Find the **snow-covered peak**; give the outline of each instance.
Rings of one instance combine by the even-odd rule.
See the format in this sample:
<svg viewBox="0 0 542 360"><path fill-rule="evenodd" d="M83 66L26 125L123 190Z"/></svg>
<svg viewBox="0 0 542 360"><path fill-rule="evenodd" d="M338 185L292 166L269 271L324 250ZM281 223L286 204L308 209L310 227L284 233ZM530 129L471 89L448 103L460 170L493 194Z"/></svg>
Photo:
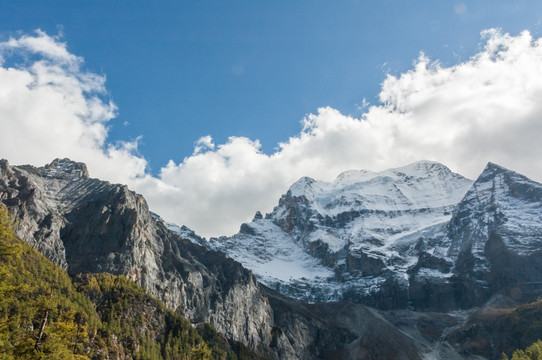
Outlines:
<svg viewBox="0 0 542 360"><path fill-rule="evenodd" d="M314 196L326 190L328 186L327 183L313 179L309 177L302 177L297 181L289 188L289 192L290 196L295 197L300 197L304 196L309 200L313 200Z"/></svg>
<svg viewBox="0 0 542 360"><path fill-rule="evenodd" d="M359 182L364 182L369 180L379 175L377 173L366 170L350 170L342 173L335 179L334 183L337 186L343 186Z"/></svg>
<svg viewBox="0 0 542 360"><path fill-rule="evenodd" d="M467 192L460 205L470 202L485 203L491 202L492 204L509 202L516 199L526 203L537 203L542 202L542 185L532 180L525 176L490 162L473 184L472 188Z"/></svg>
<svg viewBox="0 0 542 360"><path fill-rule="evenodd" d="M336 184L343 184L345 185L360 182L365 182L377 177L384 177L386 176L396 178L413 177L422 178L431 176L437 173L446 174L452 174L451 170L444 165L440 163L432 161L422 160L424 161L419 161L400 167L388 169L380 172L376 172L365 170L351 170L341 173L334 182Z"/></svg>
<svg viewBox="0 0 542 360"><path fill-rule="evenodd" d="M449 168L442 164L434 161L422 160L401 167L389 169L382 172L381 174L395 174L399 176L405 176L424 177L429 176L436 173L451 173L451 170Z"/></svg>
<svg viewBox="0 0 542 360"><path fill-rule="evenodd" d="M479 182L486 181L495 177L496 175L505 173L516 174L518 174L506 168L494 163L490 162L486 165L486 166L483 171L477 179L476 182Z"/></svg>
<svg viewBox="0 0 542 360"><path fill-rule="evenodd" d="M471 185L472 181L452 172L445 166L439 163L428 161L420 161L401 167L387 170L380 172L372 172L364 170L343 172L331 183L319 181L304 176L290 187L289 193L291 197L305 197L313 209L322 215L334 216L345 211L368 209L377 210L397 210L430 208L454 205L458 203ZM287 206L287 202L283 201L281 205Z"/></svg>
<svg viewBox="0 0 542 360"><path fill-rule="evenodd" d="M447 167L437 162L429 161L419 161L401 167L388 169L380 172L375 172L364 170L352 170L341 173L333 183L334 187L337 188L348 186L358 183L364 183L376 179L381 182L385 179L397 181L402 181L414 179L423 179L435 177L439 178L452 177L464 178L461 175L455 174Z"/></svg>

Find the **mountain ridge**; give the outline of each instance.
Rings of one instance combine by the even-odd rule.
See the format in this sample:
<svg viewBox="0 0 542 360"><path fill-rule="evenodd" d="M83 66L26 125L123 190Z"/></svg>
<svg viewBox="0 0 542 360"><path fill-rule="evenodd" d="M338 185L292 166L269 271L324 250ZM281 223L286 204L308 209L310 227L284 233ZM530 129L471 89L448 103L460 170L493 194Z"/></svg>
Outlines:
<svg viewBox="0 0 542 360"><path fill-rule="evenodd" d="M542 247L542 185L490 161L476 180L470 180L452 172L442 164L430 161L420 161L405 166L380 172L348 171L341 174L331 183L304 177L294 183L271 212L242 225L239 233L231 237L213 238L203 245L222 251L253 271L261 282L288 296L311 302L348 300L385 309L418 307L439 310L477 306L488 300L496 284L487 278L492 271L487 263L503 257L501 249L495 252L495 232L478 222L491 218L503 222L497 229L506 249L520 256L535 256ZM456 294L462 285L470 289L470 300ZM481 284L464 283L464 277L476 277ZM541 271L525 271L529 278L536 278ZM452 301L433 301L428 294L439 299L452 297ZM494 207L497 201L503 210L496 214ZM293 271L299 275L292 278Z"/></svg>
<svg viewBox="0 0 542 360"><path fill-rule="evenodd" d="M309 268L290 262L304 272L291 287L276 286L272 289L260 284L249 270L220 253L202 246L216 245L217 238L209 243L187 228L165 223L159 216L150 212L144 198L125 187L90 178L83 167L66 159L59 159L44 167L12 166L6 161L0 161L0 201L11 209L19 221L18 231L23 239L72 274L79 271L111 272L127 276L188 318L194 324L207 320L230 340L239 341L254 351L276 359L380 358L431 359L468 358L473 354L485 357L511 347L509 341L492 332L496 345L465 347L473 330L469 327L484 326L478 310L489 312L531 301L541 295L542 263L537 220L533 226L515 226L537 214L541 202L540 185L522 176L495 170L495 174L477 179L477 189L488 193L481 198L476 190L466 197L474 182L450 171L441 164L418 162L400 172L396 169L380 177L386 181L364 180L363 186L350 186L346 180L358 174L358 178L369 179L367 173L347 172L337 178L343 182L336 198L313 191L315 206L304 196L283 195L274 215L255 214L253 222L242 226L240 235L246 239L245 255L261 258L268 262L281 260L286 281L290 281L287 258L307 260ZM463 236L472 228L488 229L488 218L494 219L491 231L480 231L476 237ZM345 288L324 287L329 276ZM481 253L471 252L469 242L484 247ZM454 240L460 250L456 254L447 252ZM317 231L330 233L328 238L310 237ZM280 245L286 243L293 248L274 249L274 241ZM318 181L313 179L308 181L313 190L318 190ZM283 234L284 238L265 238L268 233ZM345 240L337 237L345 233L358 236ZM436 198L428 194L436 188L442 192ZM540 337L534 327L529 338ZM315 265L325 273L312 273ZM385 229L386 221L393 221L392 226ZM279 292L293 295L296 299L286 297ZM311 300L314 304L303 302L299 298ZM334 297L340 302L325 302ZM355 189L357 196L348 196Z"/></svg>

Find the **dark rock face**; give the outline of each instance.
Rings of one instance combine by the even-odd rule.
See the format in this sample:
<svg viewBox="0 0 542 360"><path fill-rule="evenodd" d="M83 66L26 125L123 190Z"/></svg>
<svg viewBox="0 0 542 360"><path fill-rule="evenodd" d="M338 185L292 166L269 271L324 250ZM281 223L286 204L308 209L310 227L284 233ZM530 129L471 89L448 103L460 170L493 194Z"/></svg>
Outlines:
<svg viewBox="0 0 542 360"><path fill-rule="evenodd" d="M349 273L354 273L358 272L362 276L376 276L383 275L387 269L383 260L379 258L369 257L371 256L366 255L363 251L359 250L360 251L351 251L346 254L346 268Z"/></svg>
<svg viewBox="0 0 542 360"><path fill-rule="evenodd" d="M517 349L523 349L535 342L539 339L542 333L542 324L538 319L542 318L542 301L519 306L510 298L503 295L498 295L491 298L487 303L471 312L464 320L448 330L443 339L450 344L456 344L456 348L459 355L465 358L470 358L477 356L489 359L500 359L503 352L510 356Z"/></svg>

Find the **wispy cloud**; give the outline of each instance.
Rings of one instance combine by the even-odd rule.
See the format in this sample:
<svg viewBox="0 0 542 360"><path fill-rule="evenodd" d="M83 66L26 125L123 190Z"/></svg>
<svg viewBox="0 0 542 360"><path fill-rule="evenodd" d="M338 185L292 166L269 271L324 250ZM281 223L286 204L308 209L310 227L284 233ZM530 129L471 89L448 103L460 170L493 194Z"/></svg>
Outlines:
<svg viewBox="0 0 542 360"><path fill-rule="evenodd" d="M464 15L467 11L467 7L465 3L461 2L454 4L454 12L458 15Z"/></svg>
<svg viewBox="0 0 542 360"><path fill-rule="evenodd" d="M478 54L454 66L446 67L421 55L411 70L396 76L389 75L383 83L379 97L380 103L367 107L361 118L347 116L332 108L324 107L303 119L301 132L280 144L273 154L263 154L259 141L241 137L231 137L225 144L215 144L211 136L202 137L195 144L194 153L179 163L171 161L161 169L159 177L151 177L145 170L147 163L136 151L137 144L128 142L113 147L107 141L107 123L115 114L115 105L103 98L105 77L82 71L82 59L69 53L61 39L40 32L0 43L0 57L8 58L13 51L40 54L41 60L11 68L4 64L0 71L0 154L14 163L43 164L58 156L67 156L88 163L91 174L111 181L127 183L133 189L145 195L153 209L168 220L187 225L206 236L232 233L257 210L269 211L292 182L305 175L328 181L347 169L381 170L422 159L440 161L464 175L475 177L489 160L517 170L538 180L542 180L542 148L539 144L542 133L542 40L534 39L528 31L515 36L494 29L483 32L483 46Z"/></svg>

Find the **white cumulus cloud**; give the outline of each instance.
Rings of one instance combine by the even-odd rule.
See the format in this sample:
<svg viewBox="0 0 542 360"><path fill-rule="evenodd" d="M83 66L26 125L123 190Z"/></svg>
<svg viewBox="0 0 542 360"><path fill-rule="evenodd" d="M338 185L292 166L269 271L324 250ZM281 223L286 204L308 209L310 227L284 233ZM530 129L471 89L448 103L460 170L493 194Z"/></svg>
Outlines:
<svg viewBox="0 0 542 360"><path fill-rule="evenodd" d="M115 116L116 106L106 99L105 77L82 70L83 59L68 52L65 43L40 31L0 43L0 58L4 59L0 68L0 155L14 163L46 164L56 157L67 157L86 162L93 176L126 184L146 197L152 209L168 220L191 227L204 236L232 234L258 210L269 211L292 183L303 175L330 181L343 171L353 169L381 170L423 159L438 161L469 177L476 177L488 161L496 162L540 181L542 177L542 145L542 51L541 42L526 31L514 36L494 29L482 32L482 49L466 61L447 67L420 55L412 69L398 76L388 76L382 84L380 103L368 107L360 119L345 115L330 107L323 107L303 120L300 133L279 144L274 154L263 154L259 140L231 136L225 144L215 144L210 134L195 141L194 153L179 163L170 161L155 178L145 172L147 162L137 152L137 142L126 142L112 146L107 139L107 122ZM17 66L6 65L13 56L23 59L40 54L40 60L18 62Z"/></svg>
<svg viewBox="0 0 542 360"><path fill-rule="evenodd" d="M57 157L68 157L86 162L92 170L93 175L117 182L126 182L131 177L144 176L146 164L145 160L132 155L135 144L126 142L114 146L107 143L107 122L115 116L116 108L115 103L102 99L106 93L105 77L81 69L83 59L68 52L66 44L56 37L52 37L39 30L33 35L26 35L0 43L0 57L4 60L0 69L0 156L16 164L28 163L38 165L42 165ZM9 65L12 58L14 63Z"/></svg>

